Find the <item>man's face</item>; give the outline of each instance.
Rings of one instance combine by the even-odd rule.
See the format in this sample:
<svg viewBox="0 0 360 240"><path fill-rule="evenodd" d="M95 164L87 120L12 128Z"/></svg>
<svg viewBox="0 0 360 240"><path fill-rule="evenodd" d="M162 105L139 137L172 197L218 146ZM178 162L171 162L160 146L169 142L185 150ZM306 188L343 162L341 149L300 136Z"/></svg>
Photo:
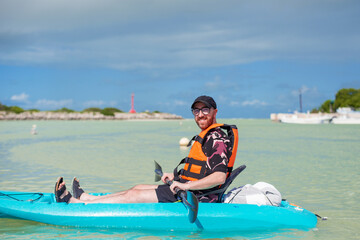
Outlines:
<svg viewBox="0 0 360 240"><path fill-rule="evenodd" d="M215 123L216 123L216 119L217 109L211 108L210 107L210 112L207 114L205 114L201 111L199 111L198 115L194 115L195 122L196 122L199 127L203 130L207 129L209 126ZM194 109L199 109L208 108L205 104L201 102L198 102L194 105Z"/></svg>

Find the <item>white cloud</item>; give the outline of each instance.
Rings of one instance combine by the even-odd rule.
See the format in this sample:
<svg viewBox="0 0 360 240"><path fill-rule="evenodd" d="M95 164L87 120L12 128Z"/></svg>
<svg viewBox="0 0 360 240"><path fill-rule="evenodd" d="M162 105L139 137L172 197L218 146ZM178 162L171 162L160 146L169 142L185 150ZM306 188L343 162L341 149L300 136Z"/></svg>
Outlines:
<svg viewBox="0 0 360 240"><path fill-rule="evenodd" d="M51 110L55 110L59 108L65 107L69 108L72 106L73 102L73 99L55 100L42 99L37 101L36 102L34 105L35 108Z"/></svg>
<svg viewBox="0 0 360 240"><path fill-rule="evenodd" d="M279 0L269 1L226 1L226 3L215 1L195 1L190 5L181 1L150 1L145 3L138 1L104 1L89 0L85 2L36 0L24 3L20 9L16 1L5 1L1 4L0 25L0 37L2 41L2 49L0 46L0 62L13 64L26 63L35 64L92 65L120 69L141 69L163 67L205 67L233 65L271 59L284 60L358 59L360 34L356 24L360 20L357 11L358 1L332 1L330 5L325 1L290 1L285 3Z"/></svg>
<svg viewBox="0 0 360 240"><path fill-rule="evenodd" d="M104 101L100 100L93 100L85 102L84 101L83 105L88 108L91 107L100 107L105 105L106 103Z"/></svg>
<svg viewBox="0 0 360 240"><path fill-rule="evenodd" d="M213 81L210 81L205 83L205 87L210 90L212 90L220 88L222 84L221 80L219 76L218 77L217 75Z"/></svg>
<svg viewBox="0 0 360 240"><path fill-rule="evenodd" d="M237 101L230 101L230 106L237 106L241 105L241 103Z"/></svg>
<svg viewBox="0 0 360 240"><path fill-rule="evenodd" d="M244 101L240 104L243 106L265 106L269 104L267 103L266 102L255 99L255 100L248 101L248 100L246 101Z"/></svg>
<svg viewBox="0 0 360 240"><path fill-rule="evenodd" d="M184 101L180 100L175 100L174 103L175 106L184 106L188 105L188 103Z"/></svg>
<svg viewBox="0 0 360 240"><path fill-rule="evenodd" d="M294 96L299 96L300 92L302 94L310 94L315 95L313 94L318 94L318 92L317 87L314 87L310 88L304 85L302 87L297 90L294 90L290 93Z"/></svg>
<svg viewBox="0 0 360 240"><path fill-rule="evenodd" d="M229 105L235 107L240 106L266 106L269 104L267 103L266 102L255 99L256 100L247 100L242 102L236 101L230 101Z"/></svg>
<svg viewBox="0 0 360 240"><path fill-rule="evenodd" d="M25 93L22 93L18 95L13 95L11 98L11 100L16 101L23 102L27 102L28 100L29 95Z"/></svg>

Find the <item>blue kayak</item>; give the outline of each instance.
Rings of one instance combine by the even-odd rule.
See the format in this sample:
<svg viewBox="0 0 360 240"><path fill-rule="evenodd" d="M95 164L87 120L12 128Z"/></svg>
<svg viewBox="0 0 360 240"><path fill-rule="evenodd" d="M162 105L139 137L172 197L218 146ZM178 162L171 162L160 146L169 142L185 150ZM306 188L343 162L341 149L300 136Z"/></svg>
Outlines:
<svg viewBox="0 0 360 240"><path fill-rule="evenodd" d="M300 229L307 230L315 227L317 223L317 217L311 212L298 206L292 205L286 201L282 201L281 206L277 207L273 206L261 206L246 204L208 203L199 203L199 207L197 220L193 223L189 222L187 209L181 202L171 203L95 204L87 204L77 203L69 204L56 202L55 197L53 193L40 193L8 192L0 192L0 213L10 216L19 218L48 224L79 227L89 227L135 229L160 230L176 230L195 231L199 230L216 231L241 231L287 229Z"/></svg>

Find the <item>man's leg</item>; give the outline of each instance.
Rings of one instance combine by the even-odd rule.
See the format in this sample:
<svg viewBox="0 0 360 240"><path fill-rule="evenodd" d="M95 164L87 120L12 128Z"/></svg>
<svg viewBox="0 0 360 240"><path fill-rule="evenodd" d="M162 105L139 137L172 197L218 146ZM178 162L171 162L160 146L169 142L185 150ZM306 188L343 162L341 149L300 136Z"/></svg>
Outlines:
<svg viewBox="0 0 360 240"><path fill-rule="evenodd" d="M174 196L170 189L167 185L138 185L126 191L109 195L106 195L92 199L88 200L82 200L71 197L68 203L86 203L84 204L91 203L146 203L169 202L173 202L177 200ZM62 182L57 188L56 190L66 189L60 197L60 199L64 198L68 193L65 186L65 182Z"/></svg>
<svg viewBox="0 0 360 240"><path fill-rule="evenodd" d="M130 191L137 190L154 190L159 186L157 185L146 185L142 184L144 185L137 185L130 189L123 191L109 194L98 196L93 195L85 193L85 192L80 196L80 200L84 201L88 201L104 199L112 197L114 197L126 194Z"/></svg>
<svg viewBox="0 0 360 240"><path fill-rule="evenodd" d="M157 203L158 201L157 195L154 188L152 189L130 189L124 192L118 193L116 194L106 195L96 198L89 200L79 200L72 197L69 202L70 203Z"/></svg>
<svg viewBox="0 0 360 240"><path fill-rule="evenodd" d="M95 196L90 194L85 193L85 192L81 194L80 199L80 200L85 201L100 200L100 199L112 197L121 195L126 193L131 190L148 190L155 189L159 186L158 185L154 185L140 184L141 185L137 185L127 190L119 192L103 195L99 196ZM79 183L77 179L74 181L77 181ZM77 186L81 187L80 186L80 185Z"/></svg>

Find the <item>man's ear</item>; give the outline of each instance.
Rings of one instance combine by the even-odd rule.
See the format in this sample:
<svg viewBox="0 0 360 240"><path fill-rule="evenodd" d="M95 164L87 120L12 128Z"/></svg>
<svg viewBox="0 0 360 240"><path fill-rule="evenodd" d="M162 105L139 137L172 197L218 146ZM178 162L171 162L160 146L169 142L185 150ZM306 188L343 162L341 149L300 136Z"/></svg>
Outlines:
<svg viewBox="0 0 360 240"><path fill-rule="evenodd" d="M214 117L216 117L218 110L216 109L214 109Z"/></svg>

